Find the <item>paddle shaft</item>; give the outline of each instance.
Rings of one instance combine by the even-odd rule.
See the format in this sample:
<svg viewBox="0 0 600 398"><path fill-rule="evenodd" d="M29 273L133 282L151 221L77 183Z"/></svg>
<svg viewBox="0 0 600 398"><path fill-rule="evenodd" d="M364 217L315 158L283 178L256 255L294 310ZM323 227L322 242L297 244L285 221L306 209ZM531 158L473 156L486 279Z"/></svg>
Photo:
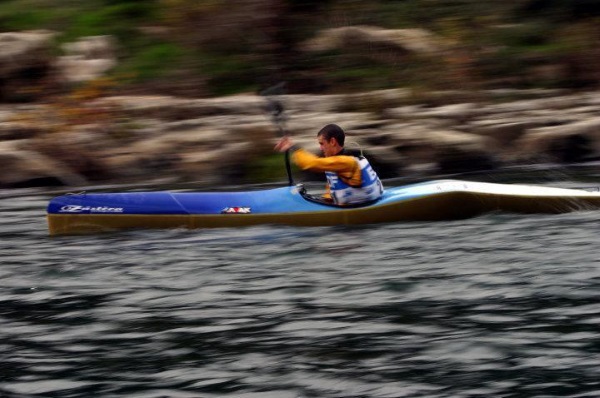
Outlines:
<svg viewBox="0 0 600 398"><path fill-rule="evenodd" d="M267 96L268 105L268 109L271 114L273 121L277 127L279 137L283 137L288 135L285 129L284 124L284 108L280 101L276 100L269 96ZM293 186L294 184L291 167L289 150L286 150L284 155L286 170L288 178L288 185Z"/></svg>

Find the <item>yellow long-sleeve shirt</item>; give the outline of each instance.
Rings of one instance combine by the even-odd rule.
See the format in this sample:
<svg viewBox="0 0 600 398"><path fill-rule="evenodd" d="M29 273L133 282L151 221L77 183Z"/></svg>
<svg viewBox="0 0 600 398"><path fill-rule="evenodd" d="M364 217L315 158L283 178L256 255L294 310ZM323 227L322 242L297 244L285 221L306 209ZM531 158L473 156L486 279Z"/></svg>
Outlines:
<svg viewBox="0 0 600 398"><path fill-rule="evenodd" d="M361 170L357 160L354 156L340 155L325 157L319 157L309 152L302 149L298 149L292 153L292 159L297 166L303 170L308 170L318 172L334 172L347 184L351 186L360 186L362 183ZM329 185L327 185L327 193L324 197L330 197L329 192Z"/></svg>

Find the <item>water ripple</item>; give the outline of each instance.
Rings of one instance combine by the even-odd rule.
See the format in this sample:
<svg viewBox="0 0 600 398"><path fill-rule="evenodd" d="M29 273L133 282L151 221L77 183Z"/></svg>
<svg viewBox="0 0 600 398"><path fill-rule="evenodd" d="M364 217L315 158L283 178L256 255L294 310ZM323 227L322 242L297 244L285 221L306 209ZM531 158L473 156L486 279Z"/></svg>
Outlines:
<svg viewBox="0 0 600 398"><path fill-rule="evenodd" d="M261 227L199 231L141 231L93 236L48 238L43 213L47 198L42 195L14 199L2 198L0 290L0 396L13 397L294 397L461 397L490 396L515 397L591 397L600 395L600 250L596 242L600 229L595 212L540 216L489 215L469 220L444 223L413 223L353 228L313 228Z"/></svg>

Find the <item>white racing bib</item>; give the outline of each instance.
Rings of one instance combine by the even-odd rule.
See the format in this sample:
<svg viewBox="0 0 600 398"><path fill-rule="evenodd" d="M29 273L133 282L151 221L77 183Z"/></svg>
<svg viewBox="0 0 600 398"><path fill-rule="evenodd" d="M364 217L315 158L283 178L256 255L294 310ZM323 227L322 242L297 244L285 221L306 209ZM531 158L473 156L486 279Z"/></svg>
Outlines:
<svg viewBox="0 0 600 398"><path fill-rule="evenodd" d="M332 198L335 203L341 205L358 204L373 201L379 199L383 193L383 185L375 172L366 158L362 157L357 159L358 163L360 167L362 183L361 187L353 187L343 182L335 172L325 172L330 188Z"/></svg>

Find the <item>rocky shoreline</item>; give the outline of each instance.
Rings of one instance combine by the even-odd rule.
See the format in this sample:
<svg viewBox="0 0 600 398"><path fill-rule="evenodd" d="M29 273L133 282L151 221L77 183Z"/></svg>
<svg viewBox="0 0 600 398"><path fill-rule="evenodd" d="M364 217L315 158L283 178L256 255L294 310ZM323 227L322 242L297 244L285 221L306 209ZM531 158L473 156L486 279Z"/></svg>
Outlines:
<svg viewBox="0 0 600 398"><path fill-rule="evenodd" d="M0 188L43 186L82 186L101 183L138 183L161 179L175 183L195 181L209 185L261 182L248 180L248 168L265 158L277 156L272 150L278 132L265 109L265 99L257 95L250 94L208 99L193 99L164 96L115 96L57 103L0 106L0 164L4 171L0 176ZM511 166L545 162L574 163L600 159L600 92L570 93L555 91L498 91L482 93L450 92L432 93L419 99L409 90L397 89L349 95L283 95L278 97L286 109L286 129L305 148L316 151L315 134L326 123L338 123L348 131L350 145L360 147L376 166L384 178L414 175L490 170Z"/></svg>
<svg viewBox="0 0 600 398"><path fill-rule="evenodd" d="M115 38L108 36L85 37L63 45L64 56L53 56L52 45L56 33L48 31L0 32L0 168L0 188L60 186L79 187L102 184L140 184L158 180L170 183L192 182L207 186L257 183L285 179L282 156L273 152L278 130L266 108L266 99L253 93L213 98L187 98L164 95L135 95L121 91L115 81L102 77L117 63ZM281 95L277 98L285 106L286 128L299 144L313 151L317 151L315 134L324 124L337 123L349 133L349 147L362 149L383 178L492 170L519 165L586 162L600 158L600 92L571 92L560 90L518 90L418 92L405 87L364 93L327 95ZM307 44L306 52L348 44L375 43L395 48L399 52L427 53L440 51L430 33L416 30L383 30L373 27L348 27L322 32Z"/></svg>

